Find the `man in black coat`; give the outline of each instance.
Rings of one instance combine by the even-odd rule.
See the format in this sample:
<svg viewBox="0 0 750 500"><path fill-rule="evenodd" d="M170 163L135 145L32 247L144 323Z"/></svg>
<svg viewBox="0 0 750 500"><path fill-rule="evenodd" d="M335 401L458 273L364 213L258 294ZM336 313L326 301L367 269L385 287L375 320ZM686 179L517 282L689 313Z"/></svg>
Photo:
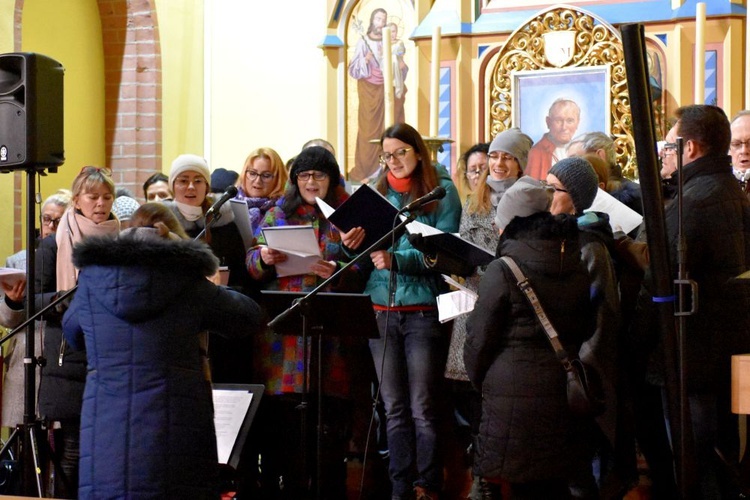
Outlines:
<svg viewBox="0 0 750 500"><path fill-rule="evenodd" d="M697 282L699 298L697 312L686 319L684 366L699 477L702 498L726 498L727 482L722 479L715 447L726 457L736 463L739 452L737 417L730 412L731 355L750 351L750 288L731 279L750 268L750 204L733 176L730 158L727 154L730 142L730 124L723 110L715 106L693 105L679 108L676 113L678 120L670 132L684 140L682 160L683 198L682 230L687 249L683 259L689 278ZM675 200L666 207L665 215L671 263L676 278L678 261L678 205ZM657 331L653 324L640 332ZM658 370L651 370L650 376L658 374Z"/></svg>

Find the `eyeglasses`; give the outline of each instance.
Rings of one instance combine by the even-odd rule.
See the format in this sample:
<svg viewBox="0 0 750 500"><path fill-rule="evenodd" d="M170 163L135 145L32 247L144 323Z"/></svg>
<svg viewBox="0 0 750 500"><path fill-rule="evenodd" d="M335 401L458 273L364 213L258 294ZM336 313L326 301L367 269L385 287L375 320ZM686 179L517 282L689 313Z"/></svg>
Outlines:
<svg viewBox="0 0 750 500"><path fill-rule="evenodd" d="M486 170L484 169L477 169L473 170L468 170L466 173L467 177L476 177L483 173Z"/></svg>
<svg viewBox="0 0 750 500"><path fill-rule="evenodd" d="M43 215L42 218L42 224L44 225L48 225L52 224L53 228L58 226L61 219L61 218L53 218L47 215Z"/></svg>
<svg viewBox="0 0 750 500"><path fill-rule="evenodd" d="M400 160L404 158L409 151L412 151L412 148L404 148L397 150L393 153L385 152L379 156L381 163L389 163L395 158Z"/></svg>
<svg viewBox="0 0 750 500"><path fill-rule="evenodd" d="M192 179L185 177L178 177L174 182L175 186L183 188L187 188L191 183L195 187L203 186L206 182L204 178L200 176Z"/></svg>
<svg viewBox="0 0 750 500"><path fill-rule="evenodd" d="M245 175L250 178L253 182L260 177L261 181L265 183L269 182L275 178L275 175L269 172L260 173L253 170L248 170Z"/></svg>
<svg viewBox="0 0 750 500"><path fill-rule="evenodd" d="M499 161L497 160L508 161L512 161L516 159L512 155L506 154L505 153L501 154L497 152L493 152L488 154L488 158L493 161Z"/></svg>
<svg viewBox="0 0 750 500"><path fill-rule="evenodd" d="M675 143L664 143L661 152L663 154L671 153L675 153L677 150L677 144Z"/></svg>
<svg viewBox="0 0 750 500"><path fill-rule="evenodd" d="M303 182L308 182L311 178L317 181L322 181L328 178L328 174L324 172L320 171L305 171L307 172L302 172L297 175L297 179Z"/></svg>
<svg viewBox="0 0 750 500"><path fill-rule="evenodd" d="M734 150L739 150L743 148L743 146L746 148L750 149L750 139L743 141L732 141L730 144L730 148Z"/></svg>
<svg viewBox="0 0 750 500"><path fill-rule="evenodd" d="M554 185L549 183L545 181L540 181L541 184L543 188L549 191L568 193L568 190L565 189Z"/></svg>

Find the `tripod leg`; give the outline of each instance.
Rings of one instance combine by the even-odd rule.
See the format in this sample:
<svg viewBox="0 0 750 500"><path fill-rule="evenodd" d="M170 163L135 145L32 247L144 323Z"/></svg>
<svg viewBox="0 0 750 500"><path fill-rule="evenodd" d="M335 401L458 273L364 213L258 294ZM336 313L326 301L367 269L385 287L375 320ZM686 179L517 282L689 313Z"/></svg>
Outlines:
<svg viewBox="0 0 750 500"><path fill-rule="evenodd" d="M34 466L36 486L40 499L43 495L42 480L42 471L39 462L39 457L37 441L35 433L35 428L33 425L28 427L29 436L30 450L29 450Z"/></svg>
<svg viewBox="0 0 750 500"><path fill-rule="evenodd" d="M17 435L19 431L19 427L15 427L13 431L9 437L9 438L0 451L0 457L5 456L8 451L17 438Z"/></svg>

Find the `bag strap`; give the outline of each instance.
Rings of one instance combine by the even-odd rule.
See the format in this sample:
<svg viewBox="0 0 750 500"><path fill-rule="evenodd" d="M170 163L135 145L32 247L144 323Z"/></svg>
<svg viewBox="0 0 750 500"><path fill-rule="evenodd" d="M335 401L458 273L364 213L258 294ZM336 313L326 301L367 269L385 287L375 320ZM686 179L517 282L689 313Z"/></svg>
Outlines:
<svg viewBox="0 0 750 500"><path fill-rule="evenodd" d="M567 371L570 367L570 362L568 354L560 342L557 333L555 329L549 320L536 294L530 284L528 279L523 273L516 263L511 257L504 256L500 258L509 268L513 274L521 291L525 294L545 332L548 339L558 358L561 362Z"/></svg>

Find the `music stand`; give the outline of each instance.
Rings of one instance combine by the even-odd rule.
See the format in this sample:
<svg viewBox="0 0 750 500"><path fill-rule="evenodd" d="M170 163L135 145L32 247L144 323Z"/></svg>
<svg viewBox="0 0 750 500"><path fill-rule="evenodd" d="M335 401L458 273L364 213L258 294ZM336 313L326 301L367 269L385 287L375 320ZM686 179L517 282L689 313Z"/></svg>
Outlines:
<svg viewBox="0 0 750 500"><path fill-rule="evenodd" d="M241 453L264 392L264 386L260 384L212 384L212 393L214 401L214 418L217 436L217 445L219 445L219 462L230 466L236 470L240 461ZM250 400L246 410L242 399L221 400L220 393L228 391L234 393L243 398L249 395ZM229 432L232 443L231 449L221 450L220 435L222 431ZM237 421L241 422L237 428L232 425ZM217 406L216 402L223 403Z"/></svg>
<svg viewBox="0 0 750 500"><path fill-rule="evenodd" d="M370 296L365 294L345 293L318 293L311 297L305 292L271 291L262 292L262 303L268 316L277 316L289 310L296 302L308 296L308 301L299 309L298 314L289 314L271 326L274 333L282 335L301 336L303 341L303 350L307 349L307 338L310 334L317 335L317 348L311 343L310 361L317 359L317 378L315 386L317 390L316 497L320 499L322 471L321 467L322 447L322 339L323 335L332 336L378 338L379 333ZM306 436L307 388L307 357L306 352L303 358L303 366L302 419L303 472L307 473L307 440Z"/></svg>

